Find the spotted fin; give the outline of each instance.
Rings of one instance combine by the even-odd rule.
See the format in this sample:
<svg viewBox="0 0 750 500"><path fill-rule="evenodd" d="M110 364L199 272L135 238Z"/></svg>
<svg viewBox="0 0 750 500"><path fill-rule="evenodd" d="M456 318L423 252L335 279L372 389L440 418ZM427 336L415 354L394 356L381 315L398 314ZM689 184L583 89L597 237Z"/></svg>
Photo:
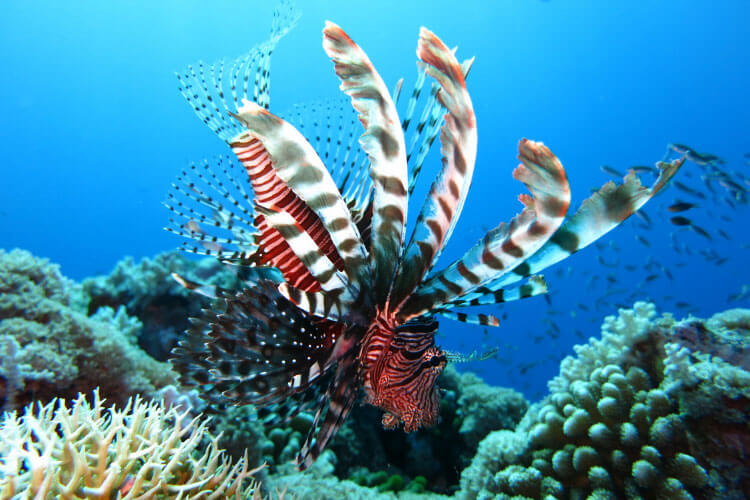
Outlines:
<svg viewBox="0 0 750 500"><path fill-rule="evenodd" d="M477 138L476 119L464 78L463 70L452 51L436 36L427 29L421 28L417 54L426 65L426 72L440 83L440 90L437 95L440 103L447 111L441 131L441 151L443 158L443 167L434 182L417 220L416 226L399 268L391 300L392 307L397 310L403 299L411 293L434 264L444 245L448 241L461 213L472 179L477 148Z"/></svg>
<svg viewBox="0 0 750 500"><path fill-rule="evenodd" d="M503 223L489 232L461 258L423 283L407 300L399 313L405 319L422 314L463 296L482 286L486 285L520 265L547 242L563 221L570 202L570 190L565 172L560 162L543 143L522 139L519 144L519 159L522 163L514 170L513 177L525 184L533 195L522 194L518 197L525 207L509 224Z"/></svg>
<svg viewBox="0 0 750 500"><path fill-rule="evenodd" d="M408 198L407 194L408 174L403 132L401 128L397 112L387 88L367 56L339 26L327 21L323 33L323 48L334 62L336 74L341 80L341 89L351 97L353 106L359 113L359 117L365 129L360 139L361 146L370 159L370 172L374 188L373 197L370 260L374 275L374 295L377 303L383 303L393 281L394 269L401 254L407 215Z"/></svg>
<svg viewBox="0 0 750 500"><path fill-rule="evenodd" d="M335 363L334 348L339 327L333 323L314 321L280 295L276 290L274 282L263 281L234 295L223 291L219 295L224 306L222 311L204 310L199 318L193 318L191 326L173 352L172 363L180 374L183 385L200 387L207 401L214 403L255 404L270 404L278 402L290 395L305 390Z"/></svg>
<svg viewBox="0 0 750 500"><path fill-rule="evenodd" d="M281 2L274 15L270 38L234 60L221 60L209 65L201 61L176 74L179 82L179 89L198 117L225 142L242 131L242 126L229 117L229 112L236 110L244 99L252 100L267 109L270 103L270 59L278 41L295 26L300 16L292 0Z"/></svg>
<svg viewBox="0 0 750 500"><path fill-rule="evenodd" d="M248 185L243 167L236 162L220 156L214 161L195 164L184 170L172 186L164 205L174 213L169 226L165 229L184 238L181 250L200 255L210 255L224 262L237 262L249 259L257 250L256 239L258 231L253 223L254 215L250 201L253 189Z"/></svg>
<svg viewBox="0 0 750 500"><path fill-rule="evenodd" d="M288 114L288 118L308 140L328 169L345 201L349 207L354 221L358 222L371 200L372 184L369 174L369 160L360 147L358 140L359 133L355 134L355 129L360 127L356 114L346 98L338 100L295 105Z"/></svg>

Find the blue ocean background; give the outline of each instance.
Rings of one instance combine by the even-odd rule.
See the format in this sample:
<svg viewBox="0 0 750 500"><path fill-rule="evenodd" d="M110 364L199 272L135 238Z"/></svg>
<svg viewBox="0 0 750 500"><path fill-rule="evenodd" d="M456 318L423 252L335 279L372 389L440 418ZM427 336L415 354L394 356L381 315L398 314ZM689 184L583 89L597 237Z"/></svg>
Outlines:
<svg viewBox="0 0 750 500"><path fill-rule="evenodd" d="M606 164L624 172L631 165L652 165L663 157L668 143L679 142L726 159L720 167L747 190L750 171L746 154L750 149L750 31L747 27L750 4L743 1L520 1L342 2L297 2L303 17L273 53L270 109L282 113L295 104L337 98L338 80L321 46L321 29L326 18L340 24L366 52L389 86L403 76L408 90L416 75L415 50L419 26L427 26L458 51L459 59L477 56L468 81L479 125L479 150L473 184L464 212L440 264L448 264L491 228L517 214L523 186L511 177L520 138L543 141L561 160L569 175L575 207L611 177L599 168ZM22 247L62 265L63 274L76 280L110 271L123 256L147 257L178 247L178 240L163 230L170 214L161 204L172 181L185 165L229 151L197 118L178 91L174 73L192 62L238 56L267 38L275 3L255 1L68 2L11 0L0 3L0 47L3 58L0 82L0 248ZM705 171L688 162L676 179L708 195L703 201L672 187L646 206L651 226L634 217L602 240L600 248L592 246L545 272L550 289L549 303L541 296L490 310L504 320L497 330L441 320L441 346L464 352L500 347L497 358L465 366L494 384L512 386L537 400L573 345L598 334L602 318L637 300L653 300L661 311L705 317L730 307L748 307L750 294L740 293L750 282L750 209L721 188L713 197L699 178ZM415 217L440 157L435 151L410 210ZM668 222L673 215L684 215L711 234L712 240ZM700 205L685 214L672 214L665 209L677 198Z"/></svg>

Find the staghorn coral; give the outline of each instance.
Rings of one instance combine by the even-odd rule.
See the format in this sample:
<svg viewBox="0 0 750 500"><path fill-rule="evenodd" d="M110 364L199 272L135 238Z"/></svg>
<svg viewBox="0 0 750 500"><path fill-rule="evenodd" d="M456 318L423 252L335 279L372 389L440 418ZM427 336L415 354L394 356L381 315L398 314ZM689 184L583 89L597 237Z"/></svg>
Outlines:
<svg viewBox="0 0 750 500"><path fill-rule="evenodd" d="M13 413L6 414L0 425L0 498L58 498L62 499L87 498L155 499L188 498L250 498L257 488L245 459L233 464L217 446L218 439L207 434L205 423L157 403L145 403L140 398L130 399L123 409L105 408L98 392L94 392L93 402L89 403L82 394L67 408L64 400L54 400L46 405L28 406L20 417ZM206 449L200 449L199 445L205 437L210 443Z"/></svg>
<svg viewBox="0 0 750 500"><path fill-rule="evenodd" d="M139 320L128 316L124 309L113 310L109 308L99 310L95 316L88 317L74 308L75 295L74 284L62 276L58 266L22 250L0 251L0 352L3 362L0 366L0 379L5 389L0 396L0 408L12 409L7 397L11 395L16 408L35 400L47 401L55 397L73 397L80 392L89 392L98 386L104 396L118 402L124 402L128 397L137 393L152 396L158 388L175 382L176 378L169 365L155 361L134 344L140 325Z"/></svg>
<svg viewBox="0 0 750 500"><path fill-rule="evenodd" d="M725 313L706 321L691 319L676 323L668 314L657 319L654 306L637 302L633 310L620 310L619 316L605 318L602 339L575 348L579 357L563 360L560 375L550 382L551 395L532 407L515 430L492 432L481 444L473 463L461 474L462 498L489 498L497 496L591 498L742 498L749 485L743 454L750 445L750 433L746 424L750 411L747 338L750 311Z"/></svg>

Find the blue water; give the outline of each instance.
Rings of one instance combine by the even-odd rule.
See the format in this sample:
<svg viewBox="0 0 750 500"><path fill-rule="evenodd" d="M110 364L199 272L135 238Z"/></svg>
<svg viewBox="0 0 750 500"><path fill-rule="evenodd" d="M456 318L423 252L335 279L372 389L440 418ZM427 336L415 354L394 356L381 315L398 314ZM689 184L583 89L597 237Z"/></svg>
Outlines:
<svg viewBox="0 0 750 500"><path fill-rule="evenodd" d="M459 58L477 56L468 81L479 123L479 150L473 186L461 220L441 262L448 263L499 222L510 219L521 207L515 198L524 188L511 178L519 138L542 140L563 161L571 182L575 206L609 178L598 167L604 163L623 171L633 164L652 164L663 157L668 142L681 142L726 158L725 171L750 173L743 154L750 151L750 59L749 5L743 0L713 2L674 0L660 2L520 0L497 2L299 2L303 15L296 29L280 42L272 63L272 110L287 110L292 104L337 96L338 82L320 45L322 24L327 18L342 26L366 51L389 86L402 76L414 79L416 38L420 25L428 26L450 46L458 45ZM174 72L193 62L239 55L267 37L274 2L123 1L73 2L7 0L0 4L0 51L3 55L0 83L0 248L22 247L61 264L64 274L75 279L108 272L125 254L143 258L178 246L175 238L162 230L169 214L160 204L176 174L186 163L226 152L226 146L198 121L177 90ZM603 315L615 312L615 303L632 304L631 295L656 301L662 310L684 315L674 304L686 301L700 317L731 307L748 306L748 300L728 303L726 298L750 282L747 204L732 208L720 200L698 200L700 207L684 214L713 235L712 242L683 228L675 239L692 250L693 256L678 255L670 245L669 204L676 198L694 201L673 187L645 207L653 222L651 229L638 229L638 219L617 229L602 241L619 245L620 253L590 247L546 272L552 306L539 297L492 310L509 316L501 328L484 333L482 328L442 321L440 342L448 348L469 351L482 345L501 346L500 359L470 365L494 383L515 386L532 396L538 395L578 338L573 330L596 336ZM649 256L672 272L673 281L663 276L636 288L651 271L642 269ZM677 179L703 191L698 165L688 163ZM628 291L612 297L610 307L593 309L607 286ZM718 266L698 253L710 248L727 261ZM562 333L556 339L546 335L553 320ZM601 267L596 255L619 264L614 268ZM594 287L584 285L593 273L602 276ZM650 240L650 248L635 240L636 233ZM637 272L624 269L626 263L639 266ZM415 215L422 198L410 205ZM730 240L715 233L721 227Z"/></svg>

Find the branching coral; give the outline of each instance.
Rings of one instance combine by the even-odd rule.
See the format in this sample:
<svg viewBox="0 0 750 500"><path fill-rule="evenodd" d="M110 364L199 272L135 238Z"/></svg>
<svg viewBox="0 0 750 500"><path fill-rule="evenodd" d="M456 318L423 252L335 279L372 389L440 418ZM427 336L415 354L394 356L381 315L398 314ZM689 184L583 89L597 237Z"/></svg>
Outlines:
<svg viewBox="0 0 750 500"><path fill-rule="evenodd" d="M73 308L73 285L60 274L59 267L19 249L6 253L0 249L0 343L3 359L0 376L7 388L11 388L9 381L13 381L13 392L16 405L23 405L34 399L45 401L57 396L71 398L80 392L88 392L99 386L104 396L123 403L129 396L138 393L150 396L159 388L175 382L175 374L168 365L153 360L134 343L140 324L137 319L128 316L123 309L103 309L93 317L89 317Z"/></svg>
<svg viewBox="0 0 750 500"><path fill-rule="evenodd" d="M20 417L13 413L6 414L0 425L0 498L97 498L101 499L170 498L249 499L257 488L245 459L233 464L217 446L217 438L207 435L206 424L173 409L168 410L158 403L145 403L140 398L130 399L123 409L106 408L96 392L91 404L81 395L67 409L64 400L55 400L46 405L28 406ZM205 437L210 443L207 449L200 449L199 445Z"/></svg>

